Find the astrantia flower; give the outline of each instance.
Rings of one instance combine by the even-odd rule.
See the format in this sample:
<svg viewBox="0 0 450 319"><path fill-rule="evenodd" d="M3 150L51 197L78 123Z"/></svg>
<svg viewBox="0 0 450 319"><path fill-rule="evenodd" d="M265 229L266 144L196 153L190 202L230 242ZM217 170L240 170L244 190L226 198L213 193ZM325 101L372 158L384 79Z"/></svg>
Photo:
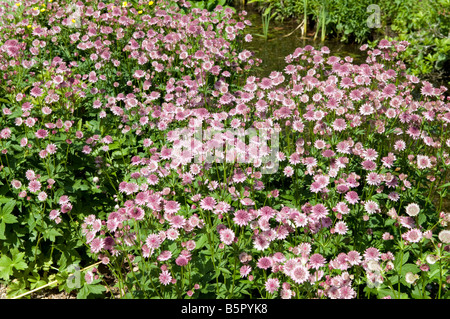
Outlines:
<svg viewBox="0 0 450 319"><path fill-rule="evenodd" d="M161 245L161 238L156 234L151 234L147 237L146 241L146 245L147 244L149 248L156 249Z"/></svg>
<svg viewBox="0 0 450 319"><path fill-rule="evenodd" d="M280 286L279 279L277 278L270 278L266 281L265 286L266 291L267 291L272 294L276 292L279 288Z"/></svg>
<svg viewBox="0 0 450 319"><path fill-rule="evenodd" d="M90 242L91 252L93 253L97 253L103 248L104 244L104 243L103 239L96 237Z"/></svg>
<svg viewBox="0 0 450 319"><path fill-rule="evenodd" d="M411 272L407 272L405 275L405 281L409 284L414 284L414 283L419 277L418 275Z"/></svg>
<svg viewBox="0 0 450 319"><path fill-rule="evenodd" d="M375 170L377 166L375 162L371 160L366 160L361 163L361 164L363 168L363 169L371 171Z"/></svg>
<svg viewBox="0 0 450 319"><path fill-rule="evenodd" d="M251 266L247 265L245 265L240 268L240 275L242 278L247 277L250 273L252 269Z"/></svg>
<svg viewBox="0 0 450 319"><path fill-rule="evenodd" d="M158 261L164 261L169 260L172 256L172 255L171 251L165 250L167 251L162 251L157 258Z"/></svg>
<svg viewBox="0 0 450 319"><path fill-rule="evenodd" d="M321 254L317 253L314 254L310 256L309 264L312 268L317 269L324 266L326 261L326 260Z"/></svg>
<svg viewBox="0 0 450 319"><path fill-rule="evenodd" d="M174 215L170 220L170 224L173 228L177 229L181 228L185 225L186 221L186 219L182 216L178 215Z"/></svg>
<svg viewBox="0 0 450 319"><path fill-rule="evenodd" d="M378 203L375 202L371 200L367 201L366 202L364 205L364 208L365 210L369 215L372 214L379 212L380 210Z"/></svg>
<svg viewBox="0 0 450 319"><path fill-rule="evenodd" d="M380 256L379 250L377 248L373 247L370 247L365 250L364 257L366 261L371 260L373 260L378 261Z"/></svg>
<svg viewBox="0 0 450 319"><path fill-rule="evenodd" d="M29 188L30 192L34 193L40 190L41 188L41 184L40 182L36 180L32 180L28 185L28 190Z"/></svg>
<svg viewBox="0 0 450 319"><path fill-rule="evenodd" d="M250 220L250 216L248 212L244 210L239 210L235 212L233 220L238 226L243 226L247 225Z"/></svg>
<svg viewBox="0 0 450 319"><path fill-rule="evenodd" d="M322 204L317 204L312 207L312 213L311 217L312 217L317 220L326 217L328 214L328 208L326 207Z"/></svg>
<svg viewBox="0 0 450 319"><path fill-rule="evenodd" d="M13 188L18 189L22 186L22 183L18 180L13 180L12 179L11 184L13 187Z"/></svg>
<svg viewBox="0 0 450 319"><path fill-rule="evenodd" d="M334 228L336 233L343 235L347 233L348 229L348 228L347 224L343 221L340 221L336 223Z"/></svg>
<svg viewBox="0 0 450 319"><path fill-rule="evenodd" d="M356 251L351 251L347 253L347 262L351 264L352 265L359 265L361 263L362 259L360 253Z"/></svg>
<svg viewBox="0 0 450 319"><path fill-rule="evenodd" d="M410 203L406 208L406 213L410 216L414 216L418 215L420 211L420 206L415 203Z"/></svg>
<svg viewBox="0 0 450 319"><path fill-rule="evenodd" d="M306 214L302 213L296 213L292 218L294 222L296 227L305 227L308 223L308 218Z"/></svg>
<svg viewBox="0 0 450 319"><path fill-rule="evenodd" d="M297 284L301 284L306 281L307 281L309 277L309 273L308 269L304 266L300 265L297 265L292 271L290 276Z"/></svg>
<svg viewBox="0 0 450 319"><path fill-rule="evenodd" d="M405 233L402 237L407 241L409 242L416 243L420 241L423 237L423 236L422 232L418 229L414 228Z"/></svg>
<svg viewBox="0 0 450 319"><path fill-rule="evenodd" d="M336 207L337 212L338 212L342 214L347 214L351 211L350 210L346 203L344 202L341 202L337 203L335 207Z"/></svg>
<svg viewBox="0 0 450 319"><path fill-rule="evenodd" d="M189 261L187 257L183 255L180 255L175 261L175 262L177 265L183 267L181 266L185 266L187 265Z"/></svg>
<svg viewBox="0 0 450 319"><path fill-rule="evenodd" d="M339 295L340 299L353 299L357 296L356 291L350 286L346 285L340 288L339 289Z"/></svg>
<svg viewBox="0 0 450 319"><path fill-rule="evenodd" d="M212 197L207 197L203 199L202 199L200 203L200 207L205 210L209 210L211 211L213 210L215 205L216 205L216 200Z"/></svg>
<svg viewBox="0 0 450 319"><path fill-rule="evenodd" d="M345 199L351 204L356 204L359 200L359 198L358 194L354 191L350 191L345 195Z"/></svg>
<svg viewBox="0 0 450 319"><path fill-rule="evenodd" d="M424 169L433 167L432 166L431 161L428 156L420 155L418 155L417 158L417 165L419 169Z"/></svg>
<svg viewBox="0 0 450 319"><path fill-rule="evenodd" d="M42 139L48 136L48 131L44 129L39 129L39 130L35 132L35 136L38 138Z"/></svg>
<svg viewBox="0 0 450 319"><path fill-rule="evenodd" d="M171 228L166 231L167 238L170 240L176 240L178 238L179 234L178 230L174 229L175 228Z"/></svg>
<svg viewBox="0 0 450 319"><path fill-rule="evenodd" d="M38 195L38 200L40 201L44 201L46 200L48 196L47 193L42 191L42 193L41 191Z"/></svg>
<svg viewBox="0 0 450 319"><path fill-rule="evenodd" d="M172 279L172 277L169 271L168 270L163 270L159 276L159 280L162 285L167 285L171 283Z"/></svg>
<svg viewBox="0 0 450 319"><path fill-rule="evenodd" d="M269 247L270 243L265 237L261 235L257 235L254 240L253 243L254 247L259 251L262 251Z"/></svg>
<svg viewBox="0 0 450 319"><path fill-rule="evenodd" d="M267 257L261 257L258 261L257 266L258 268L263 269L267 269L271 267L272 266L272 262L271 258Z"/></svg>
<svg viewBox="0 0 450 319"><path fill-rule="evenodd" d="M234 232L230 229L224 229L220 231L220 239L223 243L227 245L231 245L233 242L235 238L235 236Z"/></svg>
<svg viewBox="0 0 450 319"><path fill-rule="evenodd" d="M438 237L441 242L446 243L450 243L450 230L443 230L439 233Z"/></svg>
<svg viewBox="0 0 450 319"><path fill-rule="evenodd" d="M36 86L35 88L34 86L34 88L30 90L30 94L34 97L36 98L37 97L41 96L43 94L43 90L40 88Z"/></svg>

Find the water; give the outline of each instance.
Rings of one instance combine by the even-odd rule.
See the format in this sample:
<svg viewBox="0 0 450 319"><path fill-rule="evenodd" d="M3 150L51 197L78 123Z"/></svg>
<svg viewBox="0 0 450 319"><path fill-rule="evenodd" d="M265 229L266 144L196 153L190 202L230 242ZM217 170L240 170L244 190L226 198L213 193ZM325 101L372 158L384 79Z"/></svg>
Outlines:
<svg viewBox="0 0 450 319"><path fill-rule="evenodd" d="M285 57L294 52L296 48L310 45L318 49L326 45L330 50L330 55L342 57L349 56L353 58L355 63L363 63L367 55L359 50L360 44L346 44L334 39L325 39L324 43L319 40L314 41L314 34L303 37L296 21L290 21L278 22L274 20L270 21L268 30L268 40L257 34L263 34L261 14L255 10L253 6L249 5L243 6L236 3L235 7L238 12L244 10L248 13L246 18L252 22L252 26L247 26L245 31L253 36L253 40L249 43L245 43L244 48L255 53L255 57L262 59L262 62L258 69L254 70L254 75L261 77L269 75L271 71L281 71L286 67Z"/></svg>

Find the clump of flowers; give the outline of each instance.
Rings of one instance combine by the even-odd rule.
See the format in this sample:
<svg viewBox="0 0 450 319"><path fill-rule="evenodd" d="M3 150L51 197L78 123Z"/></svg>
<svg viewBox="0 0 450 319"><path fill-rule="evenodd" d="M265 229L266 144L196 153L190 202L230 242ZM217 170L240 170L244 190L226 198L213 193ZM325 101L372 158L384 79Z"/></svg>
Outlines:
<svg viewBox="0 0 450 319"><path fill-rule="evenodd" d="M83 253L109 267L123 296L138 298L252 297L277 298L364 298L374 294L381 298L442 298L448 291L443 280L448 270L448 215L442 211L442 200L447 193L450 138L446 130L450 121L450 103L444 87L438 88L405 73L405 65L395 57L407 47L407 42L381 41L377 48L360 47L368 56L365 64L355 65L350 57L334 57L326 46L318 50L310 46L299 48L285 58L286 68L262 78L250 75L251 68L259 63L242 45L246 26L245 11L235 15L231 9L219 6L211 12L192 8L187 1L165 1L129 3L77 2L70 12L58 1L52 1L43 12L27 4L22 8L6 5L0 13L9 26L2 29L0 69L6 85L2 86L1 175L7 198L14 200L14 209L21 212L20 218L7 225L28 224L33 246L49 244L64 252L67 239L78 235L88 249ZM59 264L67 265L67 255L60 254ZM438 283L438 292L427 288L428 283ZM89 273L86 282L91 285L94 277Z"/></svg>

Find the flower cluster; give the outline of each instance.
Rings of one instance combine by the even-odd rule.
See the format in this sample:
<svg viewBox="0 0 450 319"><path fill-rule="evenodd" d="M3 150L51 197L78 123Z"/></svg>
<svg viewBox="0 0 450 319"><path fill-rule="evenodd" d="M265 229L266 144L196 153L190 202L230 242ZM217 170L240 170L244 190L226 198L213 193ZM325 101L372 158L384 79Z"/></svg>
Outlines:
<svg viewBox="0 0 450 319"><path fill-rule="evenodd" d="M352 58L333 56L328 48L300 47L285 58L286 68L261 78L248 73L261 62L241 45L252 38L245 35L246 15L218 5L213 12L191 8L189 1L127 2L78 1L72 11L65 9L63 1L50 1L43 12L31 6L6 6L0 10L1 19L10 27L3 27L0 66L4 95L0 135L2 175L9 197L22 202L21 209L31 215L44 212L41 227L65 227L71 235L79 223L82 238L89 248L87 253L110 267L122 291L138 297L188 298L202 294L222 298L250 295L288 298L355 298L376 293L399 298L405 293L418 294L409 277L423 271L421 282L442 282L449 249L448 216L441 212L448 177L450 104L445 89L404 73L405 65L395 58L409 43L382 40L377 48L361 47L367 54L366 64L354 65Z"/></svg>

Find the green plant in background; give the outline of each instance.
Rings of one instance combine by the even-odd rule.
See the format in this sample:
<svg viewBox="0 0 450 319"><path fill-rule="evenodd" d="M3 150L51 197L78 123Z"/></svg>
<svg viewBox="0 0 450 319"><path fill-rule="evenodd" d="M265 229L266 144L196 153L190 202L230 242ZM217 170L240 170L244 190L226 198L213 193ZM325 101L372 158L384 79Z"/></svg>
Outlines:
<svg viewBox="0 0 450 319"><path fill-rule="evenodd" d="M268 4L268 6L264 8L264 10L262 14L261 13L262 23L262 34L255 34L262 37L267 40L268 39L268 35L269 27L271 19L277 15L279 13L275 12L271 12L272 10L274 1L273 1L252 0L248 2L250 3L257 3L260 5L263 3Z"/></svg>
<svg viewBox="0 0 450 319"><path fill-rule="evenodd" d="M272 19L274 15L273 13L271 16L271 7L269 6L265 11L263 15L262 16L263 35L263 36L267 41L268 35L268 30L271 18Z"/></svg>
<svg viewBox="0 0 450 319"><path fill-rule="evenodd" d="M193 8L208 9L206 10L211 11L219 5L222 6L230 6L232 3L232 1L228 0L205 0L203 1L192 1L191 4Z"/></svg>
<svg viewBox="0 0 450 319"><path fill-rule="evenodd" d="M351 43L378 42L378 39L386 38L406 41L410 43L406 51L401 53L403 59L409 67L409 71L416 76L433 74L433 78L448 76L450 60L450 0L424 0L417 2L402 0L290 0L277 1L253 0L248 3L254 3L263 16L270 6L271 17L278 21L290 18L299 20L301 28L302 36L306 36L309 25L313 26L315 34L313 39L320 37L323 42L325 37L336 38L343 42ZM368 20L371 13L366 10L372 5L380 6L380 25L376 27L369 25ZM267 27L269 19L263 19L263 25Z"/></svg>
<svg viewBox="0 0 450 319"><path fill-rule="evenodd" d="M448 66L450 62L450 0L424 0L416 3L412 3L408 1L396 1L392 3L387 1L383 3L384 7L391 13L391 29L396 34L395 39L407 41L411 44L401 56L404 61L409 65L409 72L417 76L433 73L442 75L449 70Z"/></svg>
<svg viewBox="0 0 450 319"><path fill-rule="evenodd" d="M303 0L303 22L302 35L305 36L306 36L307 32L308 18L308 12L307 8L308 6L308 2L307 0Z"/></svg>
<svg viewBox="0 0 450 319"><path fill-rule="evenodd" d="M326 35L327 15L327 0L322 0L320 6L318 9L317 20L317 25L316 32L314 38L314 40L316 40L320 29L321 31L321 41L323 42L325 39Z"/></svg>

